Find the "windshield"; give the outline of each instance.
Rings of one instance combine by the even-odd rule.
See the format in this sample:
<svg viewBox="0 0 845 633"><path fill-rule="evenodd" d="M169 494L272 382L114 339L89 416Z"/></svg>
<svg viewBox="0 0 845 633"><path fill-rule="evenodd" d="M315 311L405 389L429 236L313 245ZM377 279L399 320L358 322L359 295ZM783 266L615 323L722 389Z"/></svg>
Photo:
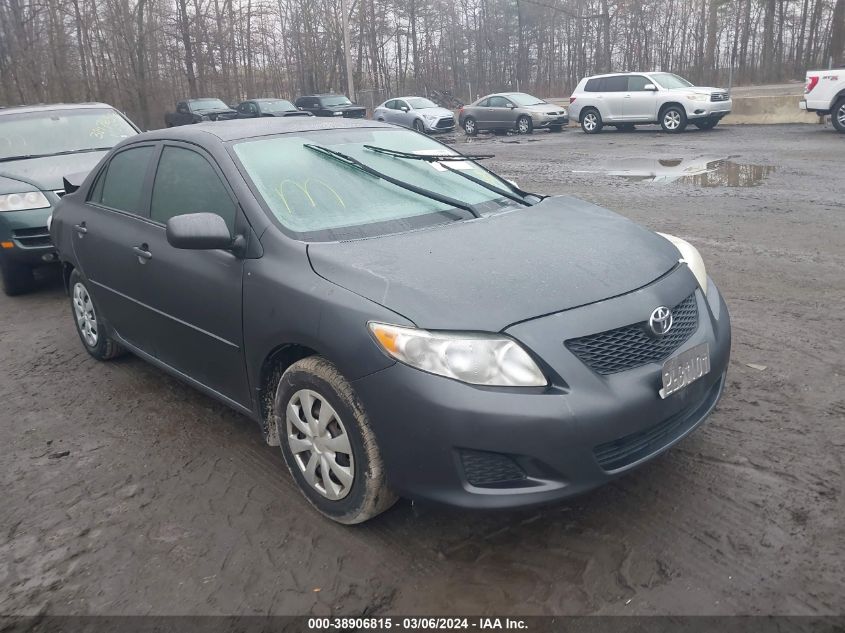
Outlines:
<svg viewBox="0 0 845 633"><path fill-rule="evenodd" d="M286 100L277 100L273 101L264 101L260 102L261 109L266 112L271 112L292 111L297 109L292 103Z"/></svg>
<svg viewBox="0 0 845 633"><path fill-rule="evenodd" d="M681 77L677 75L669 73L656 73L649 76L664 89L670 89L685 88L693 86L693 84Z"/></svg>
<svg viewBox="0 0 845 633"><path fill-rule="evenodd" d="M413 109L424 109L435 108L440 107L428 99L424 98L417 97L411 98L406 100Z"/></svg>
<svg viewBox="0 0 845 633"><path fill-rule="evenodd" d="M539 105L547 103L541 99L525 93L515 93L507 95L517 106L524 106Z"/></svg>
<svg viewBox="0 0 845 633"><path fill-rule="evenodd" d="M328 97L322 97L321 102L323 106L332 106L351 105L352 103L347 97L343 96L330 96Z"/></svg>
<svg viewBox="0 0 845 633"><path fill-rule="evenodd" d="M298 133L237 142L233 149L247 177L276 220L302 240L325 241L371 237L471 217L466 211L406 190L303 147L303 143L317 145L348 155L389 176L473 205L481 212L492 212L514 203L493 192L456 174L439 164L401 159L367 150L364 144L406 152L440 154L453 152L439 143L416 133L399 129L339 129ZM504 189L509 186L477 165L457 160L448 164L453 169L461 169L478 178Z"/></svg>
<svg viewBox="0 0 845 633"><path fill-rule="evenodd" d="M77 110L65 109L59 110L0 115L0 160L11 157L33 155L49 155L105 148L110 148L123 139L138 133L120 114L110 108L86 108Z"/></svg>
<svg viewBox="0 0 845 633"><path fill-rule="evenodd" d="M221 99L199 99L190 101L191 106L194 111L205 110L226 109L230 108Z"/></svg>

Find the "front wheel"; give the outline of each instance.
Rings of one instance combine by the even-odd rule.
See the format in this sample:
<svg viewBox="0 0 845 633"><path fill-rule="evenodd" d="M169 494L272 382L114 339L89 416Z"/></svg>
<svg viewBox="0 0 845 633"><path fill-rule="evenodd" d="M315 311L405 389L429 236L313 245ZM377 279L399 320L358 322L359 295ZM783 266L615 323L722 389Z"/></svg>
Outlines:
<svg viewBox="0 0 845 633"><path fill-rule="evenodd" d="M9 296L14 296L22 294L31 290L34 285L33 269L29 266L8 261L0 263L0 277L2 277L2 282L4 293Z"/></svg>
<svg viewBox="0 0 845 633"><path fill-rule="evenodd" d="M106 333L101 317L90 293L86 282L77 271L73 270L69 279L69 286L72 312L78 334L86 350L90 355L99 360L106 361L121 355L125 350Z"/></svg>
<svg viewBox="0 0 845 633"><path fill-rule="evenodd" d="M831 118L834 128L841 133L845 133L845 98L841 98L835 105L833 109Z"/></svg>
<svg viewBox="0 0 845 633"><path fill-rule="evenodd" d="M533 132L533 123L531 118L523 115L518 118L517 123L517 132L520 134L529 134Z"/></svg>
<svg viewBox="0 0 845 633"><path fill-rule="evenodd" d="M467 136L477 136L478 132L477 124L474 118L468 116L463 123L463 127Z"/></svg>
<svg viewBox="0 0 845 633"><path fill-rule="evenodd" d="M423 123L420 119L415 119L413 123L413 129L419 133L424 134L426 133L425 127Z"/></svg>
<svg viewBox="0 0 845 633"><path fill-rule="evenodd" d="M280 378L274 401L274 412L283 456L290 472L304 496L317 510L329 518L343 524L361 523L382 513L394 504L397 498L388 485L380 452L366 413L352 387L331 362L319 356L312 356L292 364Z"/></svg>
<svg viewBox="0 0 845 633"><path fill-rule="evenodd" d="M662 129L668 133L680 133L686 128L687 122L687 118L684 110L678 106L670 106L663 111L660 120Z"/></svg>
<svg viewBox="0 0 845 633"><path fill-rule="evenodd" d="M709 119L693 123L700 129L704 131L711 130L718 124L718 119Z"/></svg>
<svg viewBox="0 0 845 633"><path fill-rule="evenodd" d="M588 134L594 134L598 133L602 130L603 124L600 113L594 109L590 109L584 113L581 119L581 126L583 131Z"/></svg>

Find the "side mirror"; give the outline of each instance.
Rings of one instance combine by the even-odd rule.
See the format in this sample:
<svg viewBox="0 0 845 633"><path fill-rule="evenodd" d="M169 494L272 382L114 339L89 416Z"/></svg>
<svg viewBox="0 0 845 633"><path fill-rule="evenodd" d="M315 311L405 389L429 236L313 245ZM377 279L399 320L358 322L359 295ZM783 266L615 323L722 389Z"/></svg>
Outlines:
<svg viewBox="0 0 845 633"><path fill-rule="evenodd" d="M410 108L407 106L402 106L401 105L400 110L404 112L408 112Z"/></svg>
<svg viewBox="0 0 845 633"><path fill-rule="evenodd" d="M506 106L510 109L514 109L516 108L515 104L511 103L510 103Z"/></svg>
<svg viewBox="0 0 845 633"><path fill-rule="evenodd" d="M657 91L657 88L653 83L649 83L644 85L643 89L646 91Z"/></svg>
<svg viewBox="0 0 845 633"><path fill-rule="evenodd" d="M216 214L210 213L193 213L171 217L166 223L166 237L169 244L175 248L183 249L200 250L229 249L233 246L234 241L223 218Z"/></svg>

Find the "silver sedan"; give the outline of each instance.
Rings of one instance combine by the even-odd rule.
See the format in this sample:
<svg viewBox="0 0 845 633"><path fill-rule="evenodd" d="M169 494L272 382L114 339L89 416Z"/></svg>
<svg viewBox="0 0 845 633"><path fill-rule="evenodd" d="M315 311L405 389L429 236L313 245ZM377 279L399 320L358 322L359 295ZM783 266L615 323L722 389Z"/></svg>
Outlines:
<svg viewBox="0 0 845 633"><path fill-rule="evenodd" d="M374 109L374 119L411 128L421 133L453 131L455 124L455 119L452 111L439 106L427 98L411 96L389 99Z"/></svg>

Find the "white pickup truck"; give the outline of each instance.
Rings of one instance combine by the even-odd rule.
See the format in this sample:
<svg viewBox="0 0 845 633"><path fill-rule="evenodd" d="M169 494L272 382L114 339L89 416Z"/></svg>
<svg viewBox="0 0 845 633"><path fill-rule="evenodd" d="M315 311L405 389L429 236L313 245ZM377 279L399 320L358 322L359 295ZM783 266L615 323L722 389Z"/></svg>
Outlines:
<svg viewBox="0 0 845 633"><path fill-rule="evenodd" d="M830 115L834 128L841 133L845 133L845 67L836 69L808 71L806 75L806 85L804 97L799 104L800 109L814 112L820 116Z"/></svg>

